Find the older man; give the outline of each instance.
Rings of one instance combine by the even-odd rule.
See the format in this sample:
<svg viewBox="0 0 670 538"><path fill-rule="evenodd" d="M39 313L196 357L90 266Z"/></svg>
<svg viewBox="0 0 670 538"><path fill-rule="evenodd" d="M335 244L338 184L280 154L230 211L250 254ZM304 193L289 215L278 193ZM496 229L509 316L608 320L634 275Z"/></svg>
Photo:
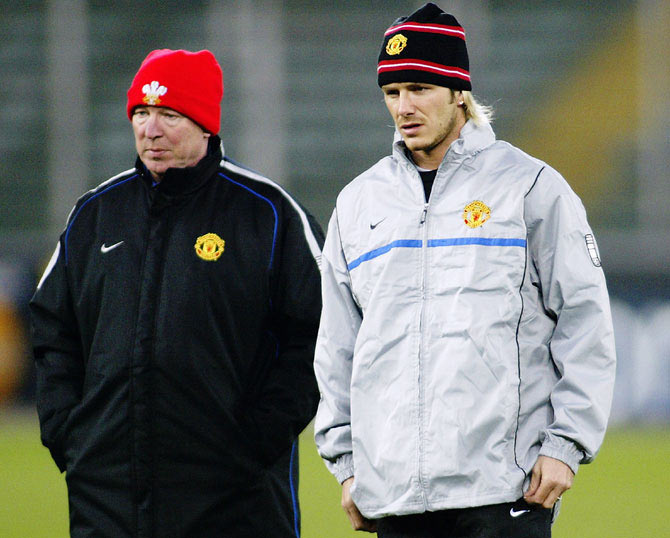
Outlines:
<svg viewBox="0 0 670 538"><path fill-rule="evenodd" d="M72 536L144 537L293 536L299 534L296 438L315 413L318 397L312 362L320 305L319 265L322 234L314 219L277 184L226 159L218 133L223 85L220 67L210 51L155 50L146 57L127 92L127 113L132 125L138 157L135 167L114 177L79 198L31 303L42 439L67 479Z"/></svg>

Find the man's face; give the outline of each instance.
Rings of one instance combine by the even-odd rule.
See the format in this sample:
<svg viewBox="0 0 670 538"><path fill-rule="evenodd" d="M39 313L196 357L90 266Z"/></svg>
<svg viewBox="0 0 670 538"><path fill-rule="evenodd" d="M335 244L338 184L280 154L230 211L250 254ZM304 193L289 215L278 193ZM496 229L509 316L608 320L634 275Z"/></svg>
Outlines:
<svg viewBox="0 0 670 538"><path fill-rule="evenodd" d="M156 180L160 181L168 168L182 168L195 165L207 152L207 140L210 135L194 122L185 116L169 108L150 106L141 106L134 109L132 120L132 125L135 137L136 150L140 158Z"/></svg>
<svg viewBox="0 0 670 538"><path fill-rule="evenodd" d="M465 122L465 116L458 104L461 96L460 92L453 92L445 87L424 83L404 82L387 84L382 87L385 103L407 147L412 153L416 163L421 166L421 160L437 160L438 166L452 142L458 138L461 128Z"/></svg>

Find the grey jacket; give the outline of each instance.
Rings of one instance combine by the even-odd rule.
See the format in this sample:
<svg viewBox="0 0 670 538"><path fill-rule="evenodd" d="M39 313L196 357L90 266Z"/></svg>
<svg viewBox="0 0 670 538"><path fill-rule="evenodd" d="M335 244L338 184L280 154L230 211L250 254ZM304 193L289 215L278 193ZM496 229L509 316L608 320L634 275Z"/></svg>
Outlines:
<svg viewBox="0 0 670 538"><path fill-rule="evenodd" d="M615 371L615 351L608 295L595 241L580 200L556 171L505 142L497 141L491 127L467 123L441 163L427 204L416 167L405 157L403 142L396 142L392 153L350 183L340 194L330 222L323 254L322 279L323 307L314 365L322 396L314 427L318 450L339 482L354 475L352 497L363 514L370 518L515 501L521 496L539 454L558 458L576 471L579 464L592 461L602 442L610 409Z"/></svg>

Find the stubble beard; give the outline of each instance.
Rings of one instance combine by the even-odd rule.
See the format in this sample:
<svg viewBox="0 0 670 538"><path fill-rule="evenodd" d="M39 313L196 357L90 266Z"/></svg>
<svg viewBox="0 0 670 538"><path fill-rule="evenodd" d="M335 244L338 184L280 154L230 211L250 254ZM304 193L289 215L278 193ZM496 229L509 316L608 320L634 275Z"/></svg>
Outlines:
<svg viewBox="0 0 670 538"><path fill-rule="evenodd" d="M437 148L449 137L456 127L457 119L456 115L452 115L445 127L439 130L437 134L430 140L422 143L419 139L405 139L405 144L408 149L413 152L422 152L428 155L434 151Z"/></svg>

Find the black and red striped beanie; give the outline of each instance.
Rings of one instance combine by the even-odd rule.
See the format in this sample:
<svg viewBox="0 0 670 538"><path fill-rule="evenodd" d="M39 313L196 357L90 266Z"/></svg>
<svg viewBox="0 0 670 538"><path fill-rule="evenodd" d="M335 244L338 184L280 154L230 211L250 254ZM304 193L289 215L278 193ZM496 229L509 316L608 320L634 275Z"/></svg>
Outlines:
<svg viewBox="0 0 670 538"><path fill-rule="evenodd" d="M446 13L433 3L428 3L409 16L397 19L385 33L378 61L378 83L380 87L393 82L423 82L446 87L456 90L471 90L468 55L465 40L465 32L454 16Z"/></svg>

